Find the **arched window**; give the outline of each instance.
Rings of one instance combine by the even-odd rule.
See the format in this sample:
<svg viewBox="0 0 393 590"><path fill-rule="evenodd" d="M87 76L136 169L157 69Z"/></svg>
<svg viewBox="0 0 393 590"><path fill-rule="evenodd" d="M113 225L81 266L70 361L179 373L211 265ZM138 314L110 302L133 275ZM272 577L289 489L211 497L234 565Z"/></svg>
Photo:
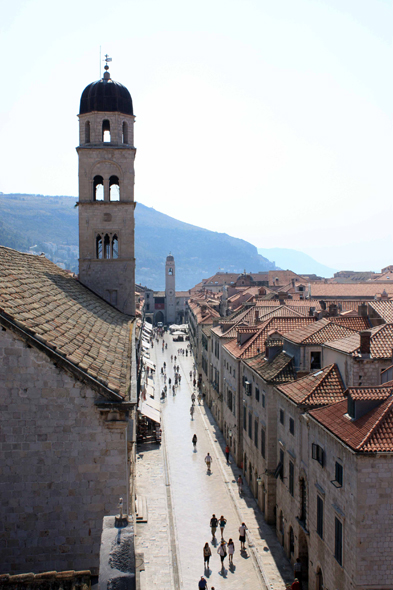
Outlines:
<svg viewBox="0 0 393 590"><path fill-rule="evenodd" d="M118 240L117 235L115 235L112 240L112 257L113 259L117 259L118 257Z"/></svg>
<svg viewBox="0 0 393 590"><path fill-rule="evenodd" d="M103 201L104 199L104 190L103 177L98 175L94 177L93 184L93 199L96 201Z"/></svg>
<svg viewBox="0 0 393 590"><path fill-rule="evenodd" d="M111 258L110 245L110 239L108 234L107 233L104 237L104 257L105 259L109 259Z"/></svg>
<svg viewBox="0 0 393 590"><path fill-rule="evenodd" d="M85 143L90 143L90 121L87 121L85 124Z"/></svg>
<svg viewBox="0 0 393 590"><path fill-rule="evenodd" d="M168 269L168 273L169 275L173 275L173 269L171 267Z"/></svg>
<svg viewBox="0 0 393 590"><path fill-rule="evenodd" d="M119 201L120 199L120 193L119 180L117 176L111 176L109 180L109 200L112 201Z"/></svg>
<svg viewBox="0 0 393 590"><path fill-rule="evenodd" d="M99 234L96 238L96 258L98 259L102 259L103 257L102 238Z"/></svg>
<svg viewBox="0 0 393 590"><path fill-rule="evenodd" d="M281 542L284 544L284 520L283 513L284 512L280 511L279 520L279 530L282 536Z"/></svg>
<svg viewBox="0 0 393 590"><path fill-rule="evenodd" d="M110 121L108 120L104 120L102 124L102 141L105 142L111 142L110 125Z"/></svg>
<svg viewBox="0 0 393 590"><path fill-rule="evenodd" d="M122 129L122 143L124 144L128 144L128 124L125 122L123 122Z"/></svg>
<svg viewBox="0 0 393 590"><path fill-rule="evenodd" d="M299 519L305 528L307 527L307 489L306 480L302 477L299 482L300 507L300 512Z"/></svg>
<svg viewBox="0 0 393 590"><path fill-rule="evenodd" d="M294 554L294 532L292 527L290 527L289 534L289 550L290 556Z"/></svg>

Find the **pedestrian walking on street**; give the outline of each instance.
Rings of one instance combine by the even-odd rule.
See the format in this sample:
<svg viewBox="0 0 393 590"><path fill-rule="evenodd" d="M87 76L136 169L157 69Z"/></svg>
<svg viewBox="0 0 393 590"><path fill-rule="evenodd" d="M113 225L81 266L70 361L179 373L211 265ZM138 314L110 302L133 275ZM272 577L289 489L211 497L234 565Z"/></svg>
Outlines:
<svg viewBox="0 0 393 590"><path fill-rule="evenodd" d="M301 586L299 581L296 577L293 583L292 582L291 590L301 590Z"/></svg>
<svg viewBox="0 0 393 590"><path fill-rule="evenodd" d="M192 371L190 371L189 376L190 376L190 380L192 380Z"/></svg>
<svg viewBox="0 0 393 590"><path fill-rule="evenodd" d="M198 584L198 590L207 590L207 583L204 577L202 576L201 575L201 579Z"/></svg>
<svg viewBox="0 0 393 590"><path fill-rule="evenodd" d="M233 565L233 556L235 549L233 541L231 537L228 542L227 549L228 550L229 566Z"/></svg>
<svg viewBox="0 0 393 590"><path fill-rule="evenodd" d="M223 571L224 567L224 560L227 555L227 548L226 544L224 540L222 540L217 550L217 552L220 556L221 562L221 568Z"/></svg>
<svg viewBox="0 0 393 590"><path fill-rule="evenodd" d="M299 581L300 585L301 588L302 586L302 566L300 558L298 557L295 562L293 567L294 573L294 578L295 578Z"/></svg>
<svg viewBox="0 0 393 590"><path fill-rule="evenodd" d="M237 480L238 489L240 497L242 494L242 489L243 481L241 476L240 474Z"/></svg>
<svg viewBox="0 0 393 590"><path fill-rule="evenodd" d="M230 450L228 445L226 445L225 452L227 465L229 465L229 458Z"/></svg>
<svg viewBox="0 0 393 590"><path fill-rule="evenodd" d="M211 470L212 457L210 456L209 452L208 452L205 458L205 464L206 462L208 472L212 471Z"/></svg>
<svg viewBox="0 0 393 590"><path fill-rule="evenodd" d="M214 513L210 521L210 525L212 534L212 538L215 539L215 535L217 528L218 524L218 520L215 515Z"/></svg>
<svg viewBox="0 0 393 590"><path fill-rule="evenodd" d="M239 528L239 540L241 544L241 551L245 550L246 531L247 528L244 522L243 522Z"/></svg>
<svg viewBox="0 0 393 590"><path fill-rule="evenodd" d="M227 522L223 515L220 518L219 523L221 534L221 539L223 539L224 532L225 526Z"/></svg>
<svg viewBox="0 0 393 590"><path fill-rule="evenodd" d="M208 542L206 542L203 549L204 565L205 569L209 570L209 562L211 555L211 550Z"/></svg>
<svg viewBox="0 0 393 590"><path fill-rule="evenodd" d="M195 412L195 407L193 404L190 408L190 413L192 421L193 420L194 410Z"/></svg>
<svg viewBox="0 0 393 590"><path fill-rule="evenodd" d="M194 434L192 440L192 442L195 450L196 447L197 441L197 436L198 435Z"/></svg>

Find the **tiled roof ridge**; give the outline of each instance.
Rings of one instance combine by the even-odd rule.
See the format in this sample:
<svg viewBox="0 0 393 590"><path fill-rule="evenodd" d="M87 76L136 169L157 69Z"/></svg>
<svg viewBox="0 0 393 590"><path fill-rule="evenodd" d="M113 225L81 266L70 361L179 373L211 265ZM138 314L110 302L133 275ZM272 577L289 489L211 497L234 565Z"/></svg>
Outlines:
<svg viewBox="0 0 393 590"><path fill-rule="evenodd" d="M314 379L318 371L322 371L321 377L306 397L305 399L310 398L312 395L325 379L329 376L332 371L336 366L335 362L334 364L328 365L322 369L317 370L315 373L310 373L310 375L314 375ZM341 376L340 374L340 378L341 380Z"/></svg>
<svg viewBox="0 0 393 590"><path fill-rule="evenodd" d="M384 401L382 402L381 406L386 405L381 414L364 438L355 448L358 450L362 449L375 433L377 429L381 427L387 416L393 406L393 392L392 395Z"/></svg>

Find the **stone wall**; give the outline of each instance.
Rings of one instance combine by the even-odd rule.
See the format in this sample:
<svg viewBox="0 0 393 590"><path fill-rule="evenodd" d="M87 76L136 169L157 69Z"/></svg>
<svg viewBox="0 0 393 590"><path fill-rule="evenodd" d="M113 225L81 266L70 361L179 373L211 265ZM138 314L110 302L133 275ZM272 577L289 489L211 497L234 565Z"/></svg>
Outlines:
<svg viewBox="0 0 393 590"><path fill-rule="evenodd" d="M392 588L393 572L393 527L392 504L393 476L393 458L391 454L375 456L358 456L356 469L357 475L357 501L356 524L356 546L357 550L354 576L356 581L355 588L376 587L385 589Z"/></svg>
<svg viewBox="0 0 393 590"><path fill-rule="evenodd" d="M1 573L13 573L91 569L95 573L98 563L103 515L116 513L118 498L127 496L126 443L126 421L108 422L107 414L102 413L94 405L96 393L55 365L44 353L29 347L11 331L2 329L0 335L0 486L1 494L0 533Z"/></svg>

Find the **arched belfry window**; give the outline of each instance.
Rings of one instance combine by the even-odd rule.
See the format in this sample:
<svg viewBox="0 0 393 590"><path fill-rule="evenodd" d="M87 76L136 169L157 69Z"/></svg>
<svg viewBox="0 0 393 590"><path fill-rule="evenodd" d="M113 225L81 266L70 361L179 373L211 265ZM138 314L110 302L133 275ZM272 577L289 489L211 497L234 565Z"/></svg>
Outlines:
<svg viewBox="0 0 393 590"><path fill-rule="evenodd" d="M102 127L102 141L105 142L111 142L110 123L110 121L106 119L107 120L103 120Z"/></svg>
<svg viewBox="0 0 393 590"><path fill-rule="evenodd" d="M85 143L90 143L90 121L87 121L85 124Z"/></svg>
<svg viewBox="0 0 393 590"><path fill-rule="evenodd" d="M119 180L117 176L111 176L109 180L109 200L112 201L119 201L120 199L120 193Z"/></svg>
<svg viewBox="0 0 393 590"><path fill-rule="evenodd" d="M104 257L105 259L109 259L111 258L110 243L110 238L108 234L107 233L104 237Z"/></svg>
<svg viewBox="0 0 393 590"><path fill-rule="evenodd" d="M98 259L102 259L103 257L103 249L102 238L99 234L96 238L96 258Z"/></svg>
<svg viewBox="0 0 393 590"><path fill-rule="evenodd" d="M128 144L128 124L125 122L123 122L122 129L122 143L124 144Z"/></svg>
<svg viewBox="0 0 393 590"><path fill-rule="evenodd" d="M118 239L117 235L114 235L112 241L112 257L113 259L117 259L118 257L119 248Z"/></svg>
<svg viewBox="0 0 393 590"><path fill-rule="evenodd" d="M103 177L98 175L94 177L93 184L93 200L98 201L103 201L104 199L104 190Z"/></svg>
<svg viewBox="0 0 393 590"><path fill-rule="evenodd" d="M168 275L173 275L173 269L170 267L168 270Z"/></svg>

